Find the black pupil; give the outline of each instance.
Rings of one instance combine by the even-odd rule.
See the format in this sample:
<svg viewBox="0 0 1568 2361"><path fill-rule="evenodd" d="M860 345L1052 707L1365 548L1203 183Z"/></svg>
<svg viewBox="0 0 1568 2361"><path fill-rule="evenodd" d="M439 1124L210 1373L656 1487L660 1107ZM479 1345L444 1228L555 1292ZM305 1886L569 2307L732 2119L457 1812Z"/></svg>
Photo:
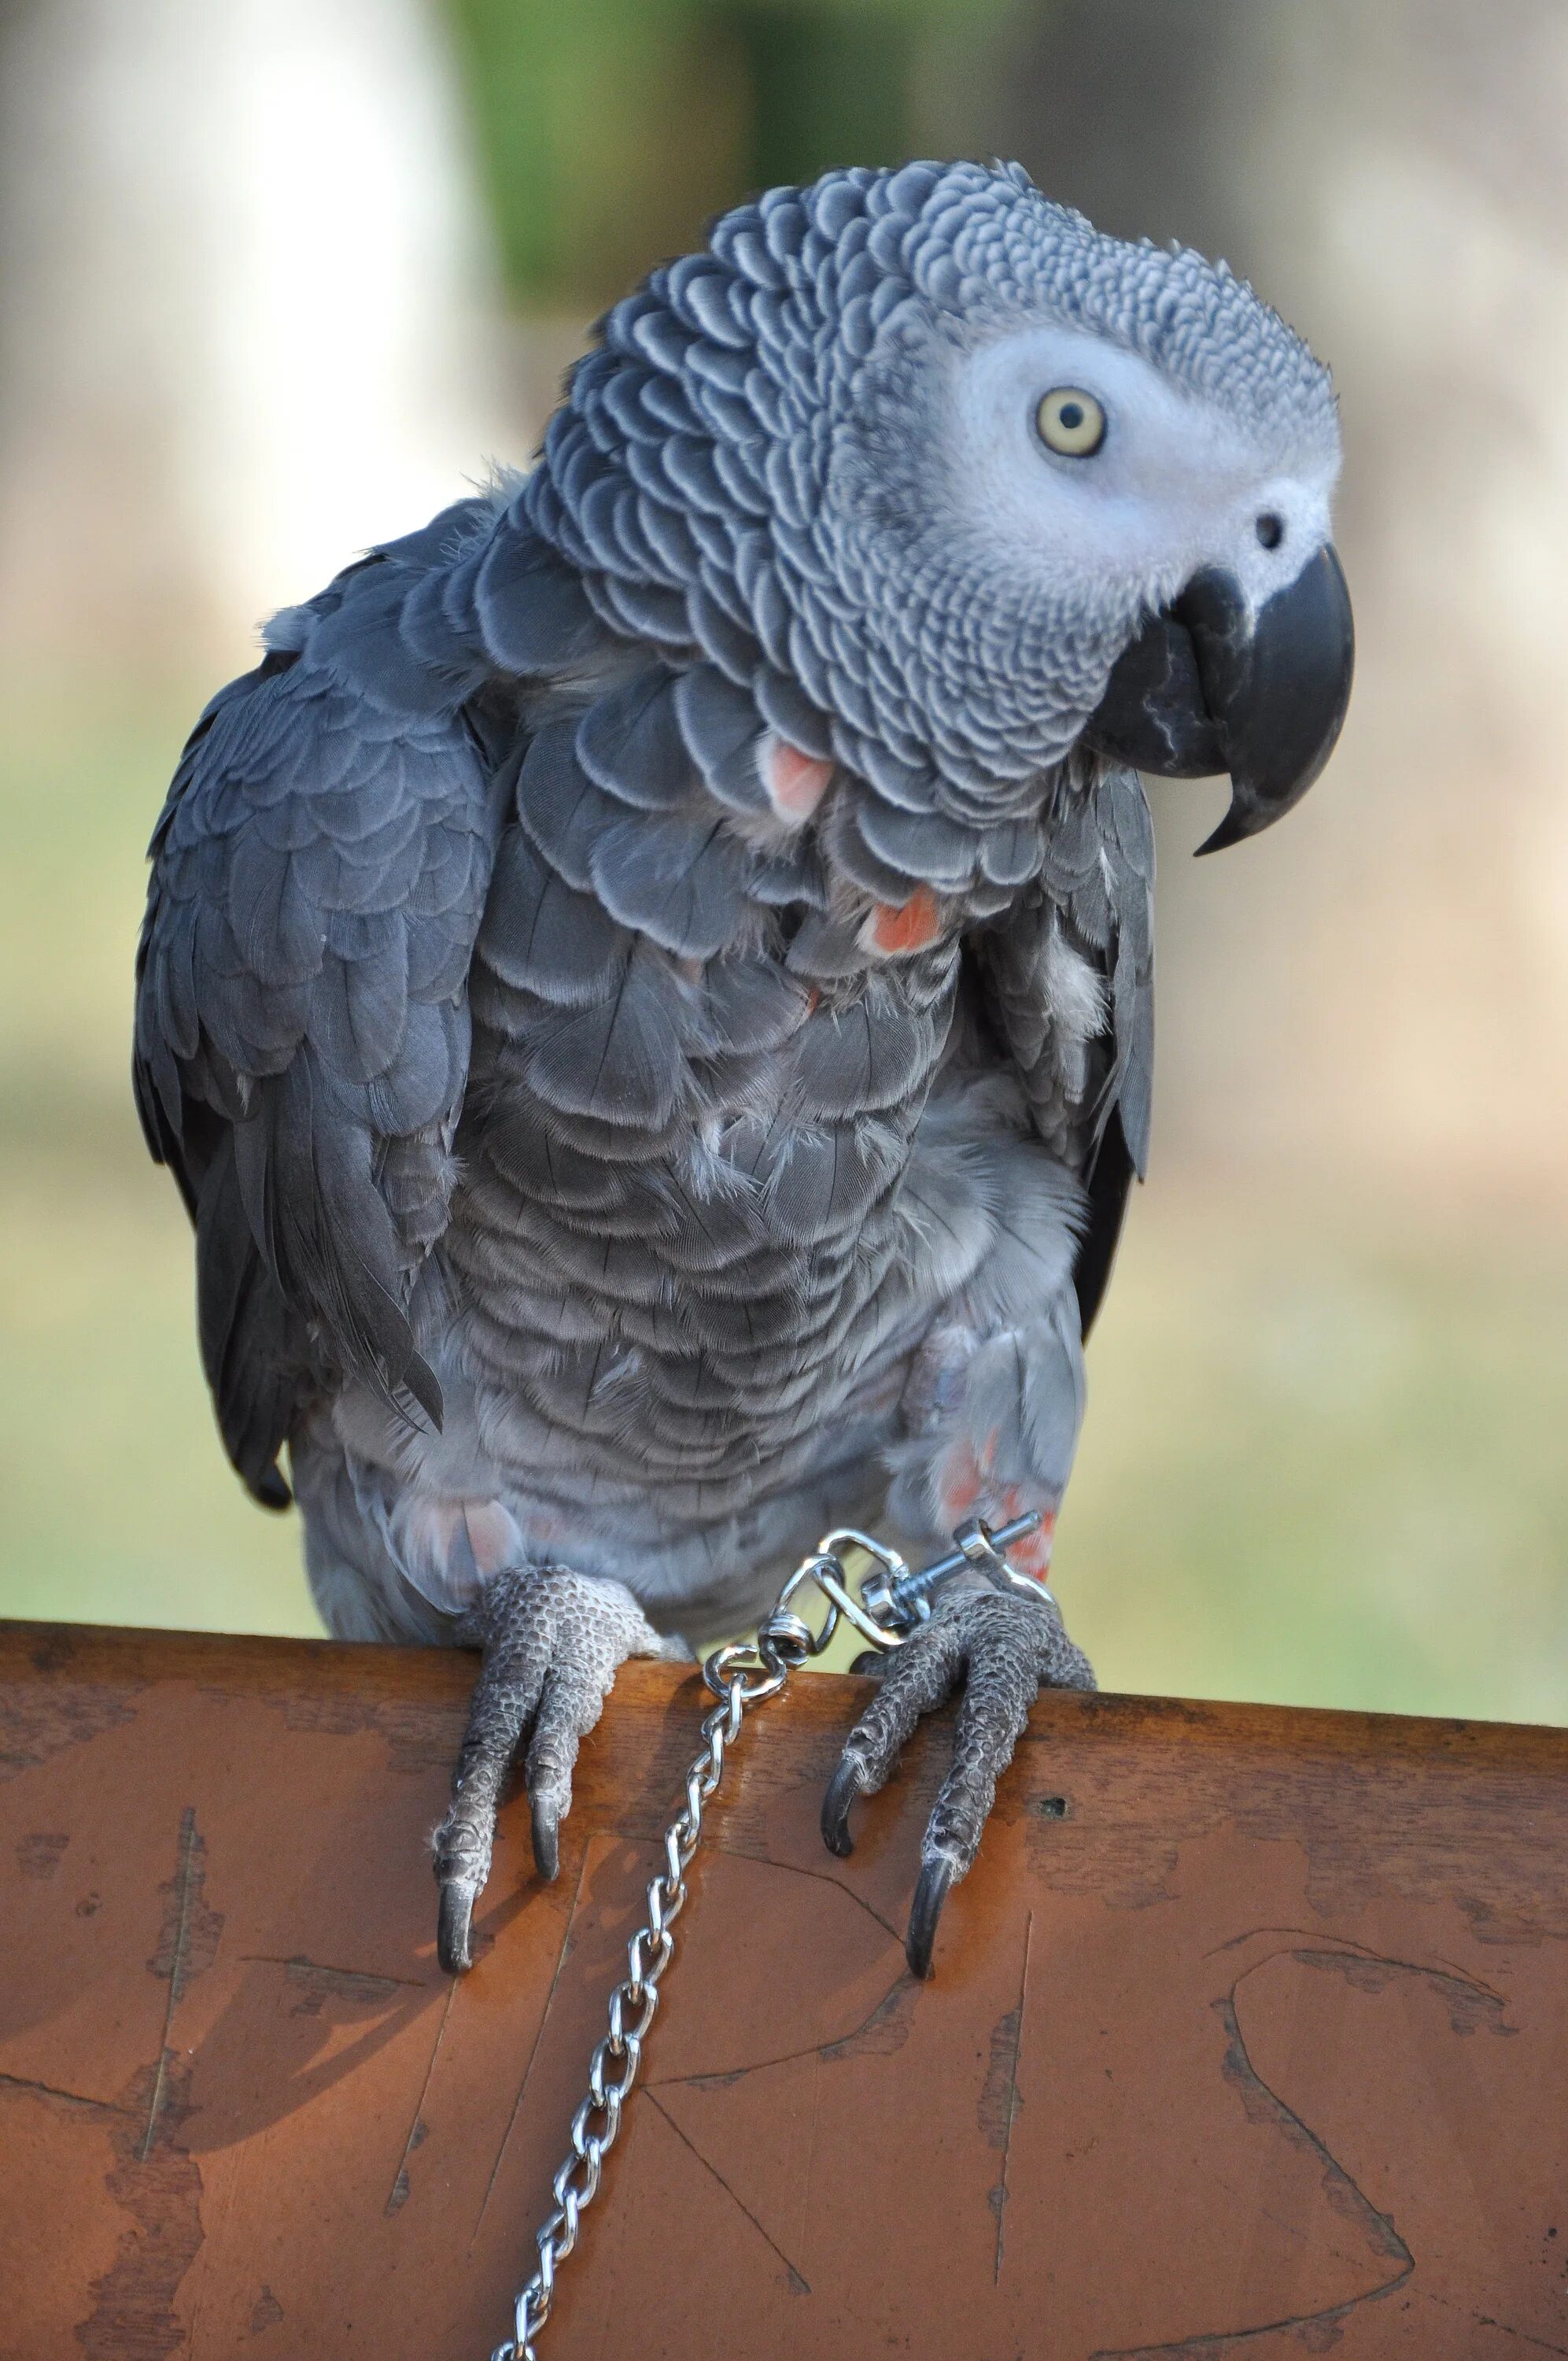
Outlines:
<svg viewBox="0 0 1568 2361"><path fill-rule="evenodd" d="M1277 548L1282 540L1284 532L1283 522L1277 515L1271 512L1264 512L1257 517L1255 527L1257 538L1264 548L1270 550Z"/></svg>
<svg viewBox="0 0 1568 2361"><path fill-rule="evenodd" d="M1058 416L1060 424L1069 431L1077 430L1084 422L1084 412L1082 406L1075 401L1067 401L1060 406Z"/></svg>

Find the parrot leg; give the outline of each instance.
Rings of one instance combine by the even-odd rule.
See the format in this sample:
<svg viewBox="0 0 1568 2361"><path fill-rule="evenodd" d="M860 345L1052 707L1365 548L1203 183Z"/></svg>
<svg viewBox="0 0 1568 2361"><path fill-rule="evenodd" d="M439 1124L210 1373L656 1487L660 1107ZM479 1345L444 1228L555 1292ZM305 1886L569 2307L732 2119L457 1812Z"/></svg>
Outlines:
<svg viewBox="0 0 1568 2361"><path fill-rule="evenodd" d="M1058 1608L984 1587L955 1586L925 1623L886 1660L877 1694L851 1731L824 1800L821 1825L828 1849L841 1858L852 1851L849 1813L855 1799L883 1787L920 1717L942 1706L961 1687L951 1765L934 1804L922 1846L922 1865L906 1936L906 1959L915 1977L929 1976L936 1927L947 1894L974 1861L1001 1774L1007 1766L1041 1686L1093 1690L1096 1679L1086 1657L1067 1636Z"/></svg>
<svg viewBox="0 0 1568 2361"><path fill-rule="evenodd" d="M433 1837L433 1866L440 1891L437 1945L441 1966L460 1974L471 1965L470 1932L473 1906L488 1876L498 1807L518 1750L528 1734L524 1775L532 1805L532 1848L539 1875L549 1882L558 1874L558 1824L570 1809L572 1774L581 1738L596 1726L619 1666L633 1654L685 1660L685 1645L654 1632L630 1592L615 1581L585 1576L561 1566L511 1568L486 1582L460 1632L465 1642L480 1643L484 1655L452 1784L452 1804Z"/></svg>

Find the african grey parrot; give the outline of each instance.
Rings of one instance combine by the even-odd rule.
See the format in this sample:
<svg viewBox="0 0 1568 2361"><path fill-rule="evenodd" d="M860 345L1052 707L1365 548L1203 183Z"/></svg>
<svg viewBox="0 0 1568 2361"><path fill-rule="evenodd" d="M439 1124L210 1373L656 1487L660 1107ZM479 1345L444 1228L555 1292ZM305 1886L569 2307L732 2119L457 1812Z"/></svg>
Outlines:
<svg viewBox="0 0 1568 2361"><path fill-rule="evenodd" d="M373 552L266 629L264 661L215 696L189 740L157 831L138 973L136 1086L152 1154L171 1167L195 1224L201 1345L225 1444L258 1499L282 1506L285 1444L315 1601L343 1638L479 1642L484 1659L436 1855L441 1958L463 1969L503 1780L524 1737L537 1867L553 1876L575 1755L622 1661L745 1626L824 1524L885 1512L907 1546L972 1513L1045 1512L1026 1568L1042 1574L1083 1406L1082 1347L1148 1137L1152 833L1138 773L1234 775L1217 845L1256 831L1295 802L1327 759L1350 691L1350 609L1327 532L1340 444L1330 379L1297 337L1222 265L1103 236L1012 167L918 163L768 192L612 309L571 377L534 468ZM901 1650L849 1742L823 1816L828 1842L847 1850L850 1802L881 1784L918 1715L962 1687L953 1769L932 1813L907 1948L924 1974L942 1896L971 1861L1001 1771L1039 1684L1093 1685L1053 1605L959 1583Z"/></svg>

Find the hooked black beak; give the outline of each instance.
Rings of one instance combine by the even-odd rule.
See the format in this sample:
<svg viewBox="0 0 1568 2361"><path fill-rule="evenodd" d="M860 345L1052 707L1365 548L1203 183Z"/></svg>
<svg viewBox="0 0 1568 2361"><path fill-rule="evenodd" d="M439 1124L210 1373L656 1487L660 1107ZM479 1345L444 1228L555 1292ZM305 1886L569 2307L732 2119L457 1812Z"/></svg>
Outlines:
<svg viewBox="0 0 1568 2361"><path fill-rule="evenodd" d="M1209 568L1195 577L1168 609L1152 617L1114 665L1104 697L1083 732L1087 745L1160 776L1192 777L1229 771L1234 787L1229 811L1198 851L1216 851L1261 831L1292 807L1319 776L1338 738L1349 700L1354 665L1354 621L1343 570L1332 546L1324 544L1290 585L1264 603L1250 625L1238 584L1225 572Z"/></svg>

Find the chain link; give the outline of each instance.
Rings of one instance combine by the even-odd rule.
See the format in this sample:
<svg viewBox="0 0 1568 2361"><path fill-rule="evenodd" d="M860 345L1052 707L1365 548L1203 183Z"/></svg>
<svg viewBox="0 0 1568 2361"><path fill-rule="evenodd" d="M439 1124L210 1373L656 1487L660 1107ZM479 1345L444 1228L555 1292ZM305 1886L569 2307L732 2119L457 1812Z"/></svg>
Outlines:
<svg viewBox="0 0 1568 2361"><path fill-rule="evenodd" d="M713 1653L704 1664L704 1678L718 1700L700 1724L703 1746L686 1774L684 1806L663 1832L664 1863L646 1888L647 1920L628 1945L628 1971L609 1996L607 2031L591 2055L587 2094L572 2120L569 2152L553 2178L554 2209L537 2233L538 2266L515 2300L515 2334L495 2348L490 2361L537 2361L534 2339L551 2314L557 2268L575 2249L582 2216L598 2192L606 2156L619 2136L624 2107L639 2076L644 2043L657 2010L660 1982L675 1953L674 1924L686 1900L685 1873L701 1840L705 1808L721 1784L728 1750L740 1736L746 1713L784 1690L790 1670L826 1643L796 1617L781 1615L765 1624L755 1647L734 1643Z"/></svg>
<svg viewBox="0 0 1568 2361"><path fill-rule="evenodd" d="M516 2296L514 2334L494 2348L490 2361L538 2361L533 2341L551 2315L557 2268L576 2246L581 2217L598 2193L605 2158L620 2134L624 2108L641 2070L643 2045L657 2012L660 1982L675 1956L674 1927L687 1898L685 1873L701 1840L705 1810L722 1781L729 1747L739 1739L747 1712L782 1692L792 1671L827 1647L843 1616L873 1645L885 1651L900 1644L916 1614L895 1609L884 1620L851 1595L839 1551L852 1546L876 1562L883 1585L923 1589L965 1563L962 1556L913 1577L897 1553L852 1528L832 1531L788 1578L754 1645L734 1642L712 1653L704 1663L703 1678L718 1701L700 1723L703 1746L686 1774L684 1806L663 1832L664 1864L646 1887L647 1923L629 1940L628 1972L609 1995L607 2030L591 2055L587 2092L572 2120L569 2149L552 2182L554 2207L537 2233L538 2266ZM796 1594L810 1583L827 1602L823 1620L816 1630L794 1609ZM996 1534L977 1525L987 1543L1004 1543L1039 1521L1032 1515Z"/></svg>

